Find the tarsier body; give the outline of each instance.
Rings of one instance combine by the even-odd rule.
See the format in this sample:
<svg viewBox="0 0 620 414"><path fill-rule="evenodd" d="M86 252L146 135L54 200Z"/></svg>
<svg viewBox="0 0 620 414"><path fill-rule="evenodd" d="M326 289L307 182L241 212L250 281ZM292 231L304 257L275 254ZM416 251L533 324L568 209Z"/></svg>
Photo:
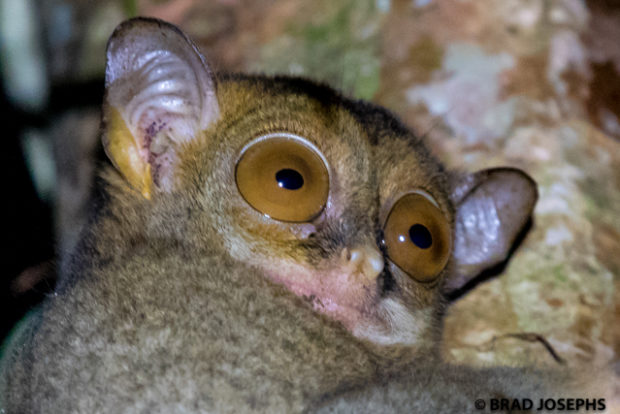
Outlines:
<svg viewBox="0 0 620 414"><path fill-rule="evenodd" d="M295 412L318 409L341 411L472 409L475 397L541 392L541 376L519 379L516 371L455 369L437 361L445 292L459 287L484 269L505 259L516 237L526 224L536 200L536 186L527 174L504 167L468 175L446 171L417 138L384 108L344 98L330 88L297 78L215 75L190 41L173 26L151 19L135 19L121 25L109 41L103 145L115 167L103 170L103 200L54 295L21 331L4 359L0 401L6 412Z"/></svg>

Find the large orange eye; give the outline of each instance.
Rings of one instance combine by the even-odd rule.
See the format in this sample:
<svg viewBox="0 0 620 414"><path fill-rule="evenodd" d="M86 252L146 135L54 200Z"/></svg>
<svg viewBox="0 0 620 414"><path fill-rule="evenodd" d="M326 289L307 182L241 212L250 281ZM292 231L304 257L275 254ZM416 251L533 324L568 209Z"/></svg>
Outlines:
<svg viewBox="0 0 620 414"><path fill-rule="evenodd" d="M294 222L307 222L316 217L325 206L329 191L329 176L325 163L314 146L296 135L281 133L267 135L256 140L245 148L236 166L236 184L243 198L256 210L278 220Z"/></svg>
<svg viewBox="0 0 620 414"><path fill-rule="evenodd" d="M384 239L388 255L393 262L413 278L422 282L432 281L446 265L449 258L451 246L451 231L447 220L439 208L423 195L415 193L410 193L399 199L391 209L384 226Z"/></svg>

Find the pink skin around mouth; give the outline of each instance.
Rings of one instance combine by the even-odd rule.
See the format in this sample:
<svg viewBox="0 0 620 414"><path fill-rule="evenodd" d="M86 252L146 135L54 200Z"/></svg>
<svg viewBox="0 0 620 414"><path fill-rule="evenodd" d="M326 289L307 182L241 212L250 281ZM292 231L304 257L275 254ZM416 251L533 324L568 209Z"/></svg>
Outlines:
<svg viewBox="0 0 620 414"><path fill-rule="evenodd" d="M273 281L284 286L290 291L301 297L310 300L315 311L325 314L343 323L347 329L351 330L364 320L370 318L371 314L368 310L371 304L377 301L376 280L367 280L358 272L353 272L340 269L332 269L325 271L310 270L301 266L291 265L287 271L283 272L281 270L277 273L269 271L268 274Z"/></svg>

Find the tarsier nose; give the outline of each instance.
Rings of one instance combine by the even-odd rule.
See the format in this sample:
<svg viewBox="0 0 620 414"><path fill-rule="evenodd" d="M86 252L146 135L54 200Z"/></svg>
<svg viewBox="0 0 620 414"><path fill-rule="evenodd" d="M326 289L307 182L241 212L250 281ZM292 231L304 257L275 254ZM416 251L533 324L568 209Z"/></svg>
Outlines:
<svg viewBox="0 0 620 414"><path fill-rule="evenodd" d="M353 271L359 272L367 278L373 281L381 273L384 267L384 260L382 255L378 249L370 246L358 246L350 249L345 248L343 252L343 258L346 262L346 267Z"/></svg>

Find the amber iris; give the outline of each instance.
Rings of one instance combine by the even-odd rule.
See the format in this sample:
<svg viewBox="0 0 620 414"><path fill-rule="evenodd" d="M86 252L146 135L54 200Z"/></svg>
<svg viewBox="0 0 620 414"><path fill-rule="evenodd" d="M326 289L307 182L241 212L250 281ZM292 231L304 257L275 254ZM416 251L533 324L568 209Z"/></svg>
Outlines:
<svg viewBox="0 0 620 414"><path fill-rule="evenodd" d="M293 138L289 135L275 136L258 140L247 148L242 154L236 166L236 181L239 191L245 200L256 210L274 219L292 222L308 222L321 213L327 201L329 190L329 177L326 165L315 149L300 138Z"/></svg>
<svg viewBox="0 0 620 414"><path fill-rule="evenodd" d="M434 280L447 264L449 258L451 246L451 233L449 223L439 208L423 195L416 193L410 193L400 198L393 206L384 225L384 240L389 258L399 267L416 280L424 282Z"/></svg>

